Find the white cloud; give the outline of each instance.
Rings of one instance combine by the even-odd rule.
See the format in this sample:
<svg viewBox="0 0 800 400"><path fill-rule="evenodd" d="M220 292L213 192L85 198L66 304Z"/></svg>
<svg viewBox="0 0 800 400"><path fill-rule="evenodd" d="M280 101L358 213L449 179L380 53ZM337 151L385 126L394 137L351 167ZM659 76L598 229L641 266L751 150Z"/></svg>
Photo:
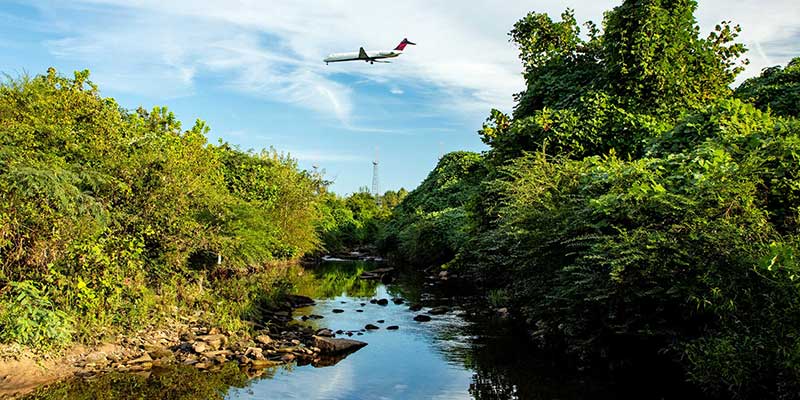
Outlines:
<svg viewBox="0 0 800 400"><path fill-rule="evenodd" d="M513 94L523 89L516 49L507 41L507 33L513 23L529 11L547 12L556 17L566 6L575 9L578 19L601 22L603 12L620 2L542 0L536 3L520 0L499 3L488 0L429 2L420 0L389 2L319 0L312 2L275 2L191 0L81 0L74 2L46 2L41 5L54 19L74 8L97 15L80 22L58 21L61 38L47 43L53 54L92 66L96 80L113 89L168 97L192 94L197 79L208 75L221 80L234 90L303 107L332 118L354 130L364 129L354 124L356 86L342 84L337 74L356 75L375 83L386 85L391 93L400 94L399 81L410 87L430 86L434 88L434 106L464 112L484 112L492 107L510 110ZM763 67L785 62L800 51L796 21L800 20L800 10L795 0L745 1L702 0L697 17L705 33L721 20L732 19L744 28L741 38L750 48L751 63L743 77L756 75ZM340 63L327 66L320 61L327 53L365 48L391 48L405 36L419 44L411 47L393 64ZM112 5L115 12L100 12Z"/></svg>

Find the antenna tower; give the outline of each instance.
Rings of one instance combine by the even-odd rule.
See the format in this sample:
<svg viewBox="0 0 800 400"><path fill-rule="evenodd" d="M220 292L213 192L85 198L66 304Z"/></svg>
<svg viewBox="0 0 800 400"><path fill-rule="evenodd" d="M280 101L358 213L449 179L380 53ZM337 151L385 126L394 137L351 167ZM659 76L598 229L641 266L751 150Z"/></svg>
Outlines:
<svg viewBox="0 0 800 400"><path fill-rule="evenodd" d="M373 162L373 168L372 191L374 198L375 196L376 203L379 207L381 204L379 182L379 160L378 147L376 146L375 154L375 158Z"/></svg>

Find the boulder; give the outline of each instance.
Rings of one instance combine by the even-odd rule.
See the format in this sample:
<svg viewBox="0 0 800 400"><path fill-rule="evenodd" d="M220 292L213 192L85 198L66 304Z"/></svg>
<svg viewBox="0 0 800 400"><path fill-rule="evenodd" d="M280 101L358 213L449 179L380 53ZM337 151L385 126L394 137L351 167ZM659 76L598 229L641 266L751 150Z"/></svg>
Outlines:
<svg viewBox="0 0 800 400"><path fill-rule="evenodd" d="M399 328L400 327L396 325L392 325L385 328L388 330L398 330Z"/></svg>
<svg viewBox="0 0 800 400"><path fill-rule="evenodd" d="M316 333L317 336L328 337L332 337L335 335L334 334L330 329L324 328L323 329L319 329Z"/></svg>
<svg viewBox="0 0 800 400"><path fill-rule="evenodd" d="M399 305L404 303L404 299L395 297L397 298L393 298L392 301L393 303Z"/></svg>
<svg viewBox="0 0 800 400"><path fill-rule="evenodd" d="M365 327L365 329L370 330L374 330L381 329L377 326L372 324L367 324Z"/></svg>
<svg viewBox="0 0 800 400"><path fill-rule="evenodd" d="M386 299L385 298L377 300L377 304L383 306L388 305L388 302L390 302Z"/></svg>
<svg viewBox="0 0 800 400"><path fill-rule="evenodd" d="M320 353L325 354L347 353L355 351L367 345L367 343L355 340L348 339L330 338L318 336L313 336L314 340L314 347L320 348Z"/></svg>
<svg viewBox="0 0 800 400"><path fill-rule="evenodd" d="M418 322L426 322L431 321L431 317L426 315L420 314L418 315L416 315L413 319Z"/></svg>
<svg viewBox="0 0 800 400"><path fill-rule="evenodd" d="M342 309L333 309L332 312L335 313L342 313L345 311Z"/></svg>
<svg viewBox="0 0 800 400"><path fill-rule="evenodd" d="M415 303L416 304L412 304L409 308L409 310L414 311L414 312L419 311L423 308L421 304Z"/></svg>

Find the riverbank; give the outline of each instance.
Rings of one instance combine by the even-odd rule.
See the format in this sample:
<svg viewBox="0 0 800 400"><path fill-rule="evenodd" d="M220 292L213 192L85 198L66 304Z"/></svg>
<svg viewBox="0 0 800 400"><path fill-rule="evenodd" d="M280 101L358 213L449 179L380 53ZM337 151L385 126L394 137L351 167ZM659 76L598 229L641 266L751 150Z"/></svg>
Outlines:
<svg viewBox="0 0 800 400"><path fill-rule="evenodd" d="M33 348L17 344L0 345L0 398L15 398L29 393L39 387L72 378L91 378L112 372L135 373L176 365L190 366L202 371L216 371L227 363L235 362L251 377L258 376L264 368L295 362L299 364L333 363L347 348L331 339L315 336L315 330L291 323L293 309L314 305L311 298L290 293L308 285L309 278L299 263L270 266L269 271L205 284L203 288L184 287L181 295L172 296L168 289L157 300L158 306L149 305L151 324L138 329L114 325L98 328L94 336L59 349ZM192 296L195 291L203 295Z"/></svg>

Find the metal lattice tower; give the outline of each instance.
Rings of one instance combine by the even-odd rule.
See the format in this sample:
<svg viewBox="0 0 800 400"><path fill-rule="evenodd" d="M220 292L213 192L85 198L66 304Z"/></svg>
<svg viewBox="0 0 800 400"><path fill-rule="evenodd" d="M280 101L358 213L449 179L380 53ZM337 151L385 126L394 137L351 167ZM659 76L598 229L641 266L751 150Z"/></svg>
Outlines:
<svg viewBox="0 0 800 400"><path fill-rule="evenodd" d="M378 165L379 167L378 154L378 147L376 146L375 158L373 162L373 168L372 191L374 198L375 196L376 203L379 207L381 204L379 183L379 170Z"/></svg>

